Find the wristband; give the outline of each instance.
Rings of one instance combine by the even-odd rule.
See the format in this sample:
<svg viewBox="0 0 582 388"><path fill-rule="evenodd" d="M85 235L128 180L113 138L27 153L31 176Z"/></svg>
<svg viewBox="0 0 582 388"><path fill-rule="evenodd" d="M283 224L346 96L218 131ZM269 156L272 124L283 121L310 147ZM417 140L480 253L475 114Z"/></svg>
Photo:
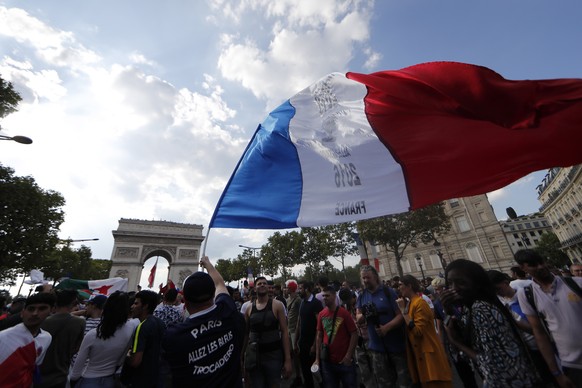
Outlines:
<svg viewBox="0 0 582 388"><path fill-rule="evenodd" d="M562 375L562 371L560 370L555 370L557 371L553 371L551 372L552 376L557 377L561 375Z"/></svg>

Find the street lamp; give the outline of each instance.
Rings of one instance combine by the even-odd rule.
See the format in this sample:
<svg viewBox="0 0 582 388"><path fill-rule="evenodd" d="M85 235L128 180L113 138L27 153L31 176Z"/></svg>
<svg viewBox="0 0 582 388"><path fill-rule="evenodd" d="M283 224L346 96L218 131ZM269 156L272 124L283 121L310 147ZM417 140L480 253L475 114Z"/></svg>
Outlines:
<svg viewBox="0 0 582 388"><path fill-rule="evenodd" d="M424 285L426 279L425 278L421 257L421 255L420 254L416 254L417 265L418 265L421 271L423 282Z"/></svg>
<svg viewBox="0 0 582 388"><path fill-rule="evenodd" d="M256 255L256 250L260 250L262 248L258 247L253 247L242 245L238 245L239 247L247 249L252 250L253 254L253 257L257 256Z"/></svg>
<svg viewBox="0 0 582 388"><path fill-rule="evenodd" d="M435 241L433 245L436 251L442 265L443 269L446 269L447 263L443 256L443 254L440 249L441 245L439 241L435 239Z"/></svg>
<svg viewBox="0 0 582 388"><path fill-rule="evenodd" d="M25 136L11 136L0 134L0 140L10 140L14 141L18 143L25 144L30 144L33 142L32 139L29 138Z"/></svg>
<svg viewBox="0 0 582 388"><path fill-rule="evenodd" d="M99 241L99 238L92 238L90 239L60 239L59 242L61 244L66 244L67 248L68 247L72 244L71 243L79 242L94 241Z"/></svg>

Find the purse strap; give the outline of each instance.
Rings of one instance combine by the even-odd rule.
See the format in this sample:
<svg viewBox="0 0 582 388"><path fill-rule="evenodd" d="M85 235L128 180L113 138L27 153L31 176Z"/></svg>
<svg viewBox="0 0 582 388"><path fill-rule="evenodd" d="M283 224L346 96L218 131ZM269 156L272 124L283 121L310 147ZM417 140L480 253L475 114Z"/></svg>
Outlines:
<svg viewBox="0 0 582 388"><path fill-rule="evenodd" d="M331 335L328 338L328 344L329 346L332 342L334 333L336 317L337 317L337 313L339 309L339 306L336 306L336 307L333 318L332 325Z"/></svg>

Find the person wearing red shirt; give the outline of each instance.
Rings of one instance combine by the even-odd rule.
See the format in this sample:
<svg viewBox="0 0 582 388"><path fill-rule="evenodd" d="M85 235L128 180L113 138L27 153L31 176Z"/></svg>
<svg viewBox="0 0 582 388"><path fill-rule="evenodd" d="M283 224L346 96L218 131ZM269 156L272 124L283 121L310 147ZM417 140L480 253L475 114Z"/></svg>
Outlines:
<svg viewBox="0 0 582 388"><path fill-rule="evenodd" d="M317 321L316 354L316 359L313 365L317 365L321 368L324 386L331 388L339 387L340 380L344 388L357 387L356 368L353 356L358 337L355 323L349 312L344 308L337 305L336 300L336 290L332 287L326 287L323 291L323 299L326 307L319 313Z"/></svg>

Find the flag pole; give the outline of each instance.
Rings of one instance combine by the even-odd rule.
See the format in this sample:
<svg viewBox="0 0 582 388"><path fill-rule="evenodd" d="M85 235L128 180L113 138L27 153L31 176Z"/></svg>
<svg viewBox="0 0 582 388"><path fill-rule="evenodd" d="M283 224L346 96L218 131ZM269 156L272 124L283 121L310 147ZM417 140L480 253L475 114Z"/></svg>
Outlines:
<svg viewBox="0 0 582 388"><path fill-rule="evenodd" d="M206 248L208 240L210 233L211 228L209 228L205 237L203 244L201 257L204 257L206 254Z"/></svg>

